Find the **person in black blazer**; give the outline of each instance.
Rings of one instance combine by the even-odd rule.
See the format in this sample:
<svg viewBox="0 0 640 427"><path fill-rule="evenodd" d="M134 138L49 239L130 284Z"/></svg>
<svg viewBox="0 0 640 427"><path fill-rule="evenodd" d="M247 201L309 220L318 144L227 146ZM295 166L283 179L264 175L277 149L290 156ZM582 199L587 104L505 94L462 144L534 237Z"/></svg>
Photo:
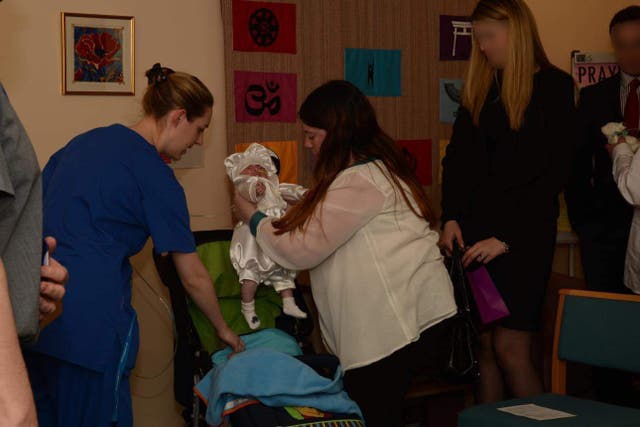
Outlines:
<svg viewBox="0 0 640 427"><path fill-rule="evenodd" d="M607 141L600 128L610 122L624 122L629 129L638 129L640 119L639 103L640 85L640 6L632 6L618 12L612 19L609 28L612 43L621 71L614 76L581 90L578 109L579 137L566 196L570 221L579 238L586 286L591 290L621 293L631 293L624 285L625 260L633 212L633 207L623 199L613 178L611 158L606 149ZM631 404L631 380L630 375L610 370L596 369L594 375L597 398L606 402L625 405Z"/></svg>
<svg viewBox="0 0 640 427"><path fill-rule="evenodd" d="M464 248L464 265L484 264L511 313L508 317L483 328L480 335L479 368L479 401L486 402L502 400L507 396L524 397L542 393L541 376L533 363L532 348L534 333L540 328L542 303L551 270L556 238L559 207L558 196L564 189L568 177L575 130L574 82L569 74L553 66L544 52L532 13L522 0L480 0L472 15L474 37L470 64L461 105L443 164L442 209L443 232L440 243L445 252L450 253L455 243Z"/></svg>
<svg viewBox="0 0 640 427"><path fill-rule="evenodd" d="M628 292L623 283L624 263L633 209L622 197L613 179L611 158L606 150L607 140L600 128L610 122L623 122L624 117L621 108L621 97L622 75L620 73L594 85L581 90L578 110L579 130L578 147L574 158L570 182L565 195L572 227L579 236L583 268L587 287L592 290L623 293Z"/></svg>
<svg viewBox="0 0 640 427"><path fill-rule="evenodd" d="M600 128L610 122L624 122L632 81L640 75L640 6L632 6L618 12L611 21L609 29L612 42L621 71L614 76L581 90L578 109L579 119L579 133L578 144L566 197L570 221L580 240L583 268L587 287L593 290L628 293L623 283L624 263L633 209L622 197L613 179L611 158L606 150L607 141ZM633 128L639 127L637 116L631 122L626 124Z"/></svg>

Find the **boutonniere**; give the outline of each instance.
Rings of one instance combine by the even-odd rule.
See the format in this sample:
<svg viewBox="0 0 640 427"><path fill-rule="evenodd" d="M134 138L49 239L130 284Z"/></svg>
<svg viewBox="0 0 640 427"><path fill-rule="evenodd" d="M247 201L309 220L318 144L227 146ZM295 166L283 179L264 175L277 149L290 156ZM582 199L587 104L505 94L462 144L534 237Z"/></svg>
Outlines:
<svg viewBox="0 0 640 427"><path fill-rule="evenodd" d="M637 129L631 130L627 129L623 123L611 122L601 128L602 133L606 136L609 144L617 144L623 142L629 145L634 154L640 147L640 143L636 137L631 134L637 134L638 130Z"/></svg>

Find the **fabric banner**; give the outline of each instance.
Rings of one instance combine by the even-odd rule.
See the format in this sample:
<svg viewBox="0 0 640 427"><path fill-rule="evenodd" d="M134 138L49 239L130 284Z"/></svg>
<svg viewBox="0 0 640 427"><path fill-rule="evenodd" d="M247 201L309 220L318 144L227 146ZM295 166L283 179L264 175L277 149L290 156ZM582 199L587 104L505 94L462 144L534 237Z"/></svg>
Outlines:
<svg viewBox="0 0 640 427"><path fill-rule="evenodd" d="M440 123L454 123L461 100L463 80L457 79L440 79L439 83L440 101Z"/></svg>
<svg viewBox="0 0 640 427"><path fill-rule="evenodd" d="M401 50L353 49L349 48L345 50L345 79L358 87L366 96L402 96L401 77Z"/></svg>
<svg viewBox="0 0 640 427"><path fill-rule="evenodd" d="M432 184L432 142L429 138L422 140L398 140L397 143L400 148L409 161L410 165L417 177L421 185L427 186Z"/></svg>
<svg viewBox="0 0 640 427"><path fill-rule="evenodd" d="M440 61L463 60L467 60L470 58L472 43L472 25L469 17L459 16L441 15L439 24L440 42Z"/></svg>
<svg viewBox="0 0 640 427"><path fill-rule="evenodd" d="M296 54L296 4L234 0L232 5L233 23L233 47L235 51L258 52L287 53Z"/></svg>
<svg viewBox="0 0 640 427"><path fill-rule="evenodd" d="M292 123L296 121L297 85L297 74L281 73L270 73L239 71L234 71L234 80L235 113L237 122L288 122Z"/></svg>

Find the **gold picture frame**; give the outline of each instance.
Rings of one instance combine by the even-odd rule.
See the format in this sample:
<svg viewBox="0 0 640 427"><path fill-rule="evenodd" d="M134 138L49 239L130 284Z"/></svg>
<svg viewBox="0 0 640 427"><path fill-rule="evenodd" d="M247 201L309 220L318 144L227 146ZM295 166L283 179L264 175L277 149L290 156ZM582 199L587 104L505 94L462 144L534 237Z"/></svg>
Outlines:
<svg viewBox="0 0 640 427"><path fill-rule="evenodd" d="M131 96L135 94L135 19L131 16L99 15L61 12L62 95L112 95Z"/></svg>

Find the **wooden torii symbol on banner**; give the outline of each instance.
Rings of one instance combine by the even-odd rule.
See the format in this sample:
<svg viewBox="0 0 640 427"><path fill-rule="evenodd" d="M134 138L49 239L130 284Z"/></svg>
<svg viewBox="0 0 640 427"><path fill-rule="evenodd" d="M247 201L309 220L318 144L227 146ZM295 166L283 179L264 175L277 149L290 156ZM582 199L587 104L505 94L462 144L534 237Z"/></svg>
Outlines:
<svg viewBox="0 0 640 427"><path fill-rule="evenodd" d="M471 22L465 21L452 21L451 23L453 27L453 41L452 56L456 57L456 53L457 37L460 36L472 36L472 26Z"/></svg>

